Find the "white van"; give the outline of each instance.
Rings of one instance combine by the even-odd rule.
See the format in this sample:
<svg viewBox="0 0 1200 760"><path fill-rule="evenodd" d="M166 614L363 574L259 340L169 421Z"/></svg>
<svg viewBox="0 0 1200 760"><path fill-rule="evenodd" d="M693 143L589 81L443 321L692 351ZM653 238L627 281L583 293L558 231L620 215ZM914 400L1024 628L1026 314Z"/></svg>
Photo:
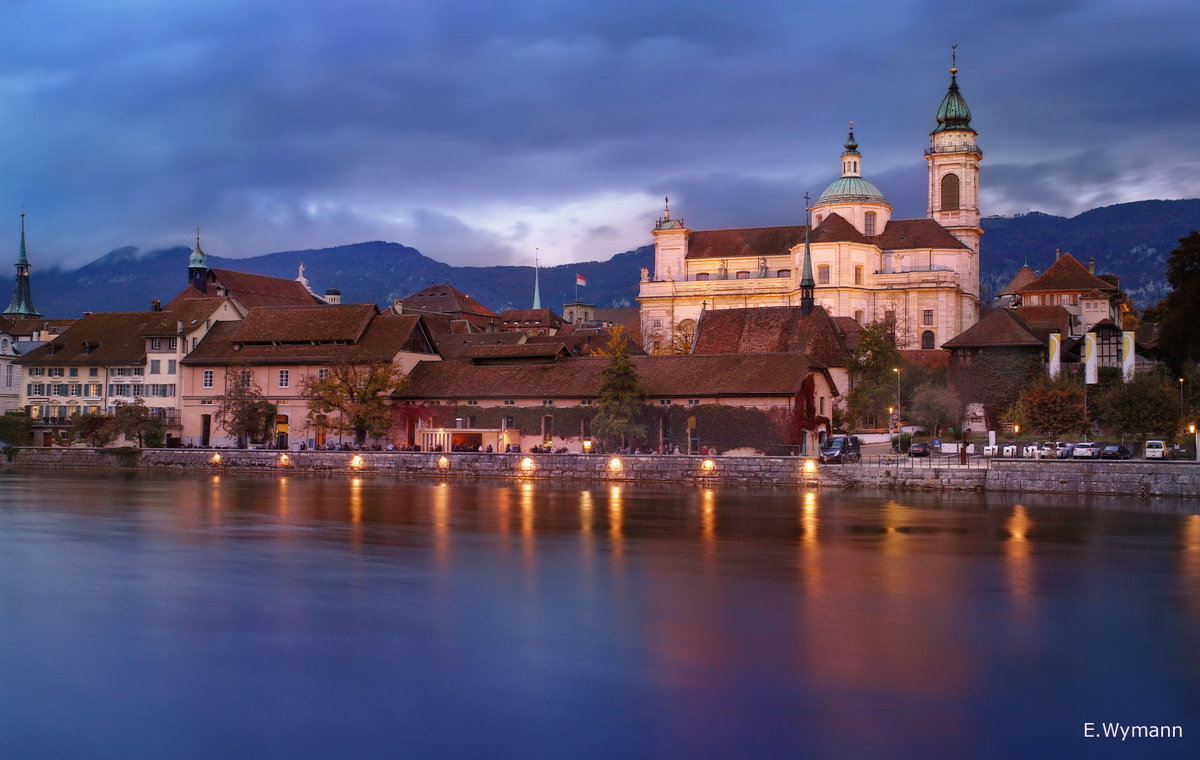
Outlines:
<svg viewBox="0 0 1200 760"><path fill-rule="evenodd" d="M1145 442L1144 453L1144 459L1167 459L1167 447L1164 441L1160 440L1149 440Z"/></svg>

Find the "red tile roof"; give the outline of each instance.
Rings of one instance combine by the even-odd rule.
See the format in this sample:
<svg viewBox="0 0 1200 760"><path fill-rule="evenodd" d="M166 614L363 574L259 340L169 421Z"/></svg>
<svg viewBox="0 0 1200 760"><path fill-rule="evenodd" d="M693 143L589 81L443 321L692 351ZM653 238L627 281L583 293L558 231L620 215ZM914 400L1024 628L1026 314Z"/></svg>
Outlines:
<svg viewBox="0 0 1200 760"><path fill-rule="evenodd" d="M817 305L809 316L802 316L800 306L763 307L709 310L703 312L698 326L692 354L779 353L804 354L825 367L845 367L847 358L841 332L823 308Z"/></svg>
<svg viewBox="0 0 1200 760"><path fill-rule="evenodd" d="M501 324L506 327L523 326L537 326L556 327L566 324L564 320L547 308L540 309L512 309L504 311L498 315Z"/></svg>
<svg viewBox="0 0 1200 760"><path fill-rule="evenodd" d="M1044 341L1034 332L1023 318L1012 310L1004 309L993 309L985 314L976 324L943 344L943 349L991 347L1041 347L1045 345Z"/></svg>
<svg viewBox="0 0 1200 760"><path fill-rule="evenodd" d="M119 313L97 313L86 315L65 331L47 343L33 350L17 361L21 364L42 365L52 364L61 365L79 364L92 365L140 365L146 356L146 333L161 330L167 318L174 326L175 316L164 317L165 312L123 312Z"/></svg>
<svg viewBox="0 0 1200 760"><path fill-rule="evenodd" d="M1035 333L1039 331L1055 331L1064 336L1069 335L1071 328L1071 314L1066 308L1060 305L1044 306L1025 306L1017 307L1014 311L1021 316Z"/></svg>
<svg viewBox="0 0 1200 760"><path fill-rule="evenodd" d="M444 362L420 362L409 375L409 382L392 396L398 400L417 401L428 399L490 399L599 398L603 371L610 361L606 358L569 358L551 364L483 366ZM702 397L706 398L764 396L788 397L795 394L810 368L803 358L790 354L758 354L754 355L653 356L631 357L641 384L650 398Z"/></svg>
<svg viewBox="0 0 1200 760"><path fill-rule="evenodd" d="M271 318L253 321L262 331L248 334L242 331L243 322L217 322L207 335L182 363L189 365L272 364L336 364L342 362L391 362L400 352L434 353L420 315L399 315L385 313L372 315L368 323L353 342L304 342L297 331ZM276 335L294 342L263 342L268 330L278 328ZM354 328L349 318L346 323L324 334L346 333ZM258 310L252 310L246 320L252 320ZM252 342L241 342L242 337L252 338ZM337 309L341 307L331 306L317 309Z"/></svg>
<svg viewBox="0 0 1200 760"><path fill-rule="evenodd" d="M1043 274L1017 291L1022 294L1028 293L1100 290L1111 293L1117 289L1114 285L1098 277L1068 252L1060 256Z"/></svg>
<svg viewBox="0 0 1200 760"><path fill-rule="evenodd" d="M478 317L498 317L495 313L469 295L449 285L432 285L401 300L404 310L423 311L455 315L472 315Z"/></svg>
<svg viewBox="0 0 1200 760"><path fill-rule="evenodd" d="M968 249L968 247L935 221L931 219L910 219L906 220L890 220L886 226L882 235L877 237L877 245L884 251L915 249Z"/></svg>
<svg viewBox="0 0 1200 760"><path fill-rule="evenodd" d="M791 248L804 240L804 226L753 228L699 231L689 233L687 259L721 259L743 256L762 256L787 254Z"/></svg>
<svg viewBox="0 0 1200 760"><path fill-rule="evenodd" d="M168 309L176 308L181 301L199 298L209 298L221 295L222 289L231 297L247 308L270 306L308 305L321 302L303 284L296 280L222 269L208 269L206 288L203 292L190 285L181 292L167 305Z"/></svg>
<svg viewBox="0 0 1200 760"><path fill-rule="evenodd" d="M1027 265L1023 265L1016 273L1006 286L997 293L998 296L1015 295L1022 288L1037 278L1037 273Z"/></svg>
<svg viewBox="0 0 1200 760"><path fill-rule="evenodd" d="M335 343L351 344L358 341L378 311L374 304L352 304L348 305L336 305L292 307L263 307L251 309L241 321L231 339L239 343Z"/></svg>

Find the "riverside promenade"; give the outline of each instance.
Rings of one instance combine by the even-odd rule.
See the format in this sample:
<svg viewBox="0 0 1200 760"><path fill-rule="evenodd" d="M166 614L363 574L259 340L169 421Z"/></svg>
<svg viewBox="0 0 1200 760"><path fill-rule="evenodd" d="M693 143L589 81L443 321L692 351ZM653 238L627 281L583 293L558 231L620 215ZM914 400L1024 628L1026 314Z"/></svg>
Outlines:
<svg viewBox="0 0 1200 760"><path fill-rule="evenodd" d="M197 472L241 472L454 478L505 478L531 480L676 483L706 486L724 484L844 489L870 488L902 490L1016 492L1145 497L1200 497L1200 464L1191 462L1093 462L972 458L968 467L939 459L871 458L859 464L825 465L806 457L398 452L288 451L212 449L113 449L28 447L19 449L7 467L155 470Z"/></svg>

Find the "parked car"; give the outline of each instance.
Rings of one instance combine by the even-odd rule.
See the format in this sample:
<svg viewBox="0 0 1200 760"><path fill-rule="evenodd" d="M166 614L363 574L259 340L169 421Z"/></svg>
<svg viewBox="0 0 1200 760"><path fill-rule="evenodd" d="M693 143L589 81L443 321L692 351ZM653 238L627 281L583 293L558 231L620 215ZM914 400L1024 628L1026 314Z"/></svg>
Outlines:
<svg viewBox="0 0 1200 760"><path fill-rule="evenodd" d="M1096 442L1080 442L1073 445L1071 456L1074 458L1097 458L1099 454L1100 448Z"/></svg>
<svg viewBox="0 0 1200 760"><path fill-rule="evenodd" d="M1069 448L1071 444L1064 442L1049 441L1040 444L1038 451L1041 458L1062 458L1069 455Z"/></svg>
<svg viewBox="0 0 1200 760"><path fill-rule="evenodd" d="M1147 459L1165 459L1167 456L1167 447L1164 441L1160 440L1149 440L1145 442L1144 451L1144 457Z"/></svg>
<svg viewBox="0 0 1200 760"><path fill-rule="evenodd" d="M914 442L909 445L908 455L911 457L926 456L930 456L932 452L932 445L926 442Z"/></svg>
<svg viewBox="0 0 1200 760"><path fill-rule="evenodd" d="M1189 460L1193 458L1189 451L1183 446L1176 444L1169 447L1169 458L1175 460Z"/></svg>
<svg viewBox="0 0 1200 760"><path fill-rule="evenodd" d="M1101 447L1099 454L1099 458L1109 460L1127 460L1131 459L1132 455L1129 449L1123 445L1111 444Z"/></svg>
<svg viewBox="0 0 1200 760"><path fill-rule="evenodd" d="M854 436L834 436L827 439L822 443L819 454L822 463L834 463L857 462L861 460L861 445L859 439Z"/></svg>

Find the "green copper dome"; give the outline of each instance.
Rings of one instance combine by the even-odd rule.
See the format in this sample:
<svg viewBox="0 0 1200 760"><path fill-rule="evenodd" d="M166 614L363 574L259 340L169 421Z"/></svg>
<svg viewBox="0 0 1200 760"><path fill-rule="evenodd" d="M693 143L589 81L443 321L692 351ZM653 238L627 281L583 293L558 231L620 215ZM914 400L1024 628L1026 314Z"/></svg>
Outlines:
<svg viewBox="0 0 1200 760"><path fill-rule="evenodd" d="M875 185L860 177L841 177L829 185L818 198L816 204L818 205L830 203L861 203L865 202L887 204L887 200Z"/></svg>
<svg viewBox="0 0 1200 760"><path fill-rule="evenodd" d="M951 68L951 82L947 93L940 104L937 114L938 125L931 134L935 134L947 131L965 131L975 133L970 125L971 115L970 111L958 88L956 80L956 68Z"/></svg>

